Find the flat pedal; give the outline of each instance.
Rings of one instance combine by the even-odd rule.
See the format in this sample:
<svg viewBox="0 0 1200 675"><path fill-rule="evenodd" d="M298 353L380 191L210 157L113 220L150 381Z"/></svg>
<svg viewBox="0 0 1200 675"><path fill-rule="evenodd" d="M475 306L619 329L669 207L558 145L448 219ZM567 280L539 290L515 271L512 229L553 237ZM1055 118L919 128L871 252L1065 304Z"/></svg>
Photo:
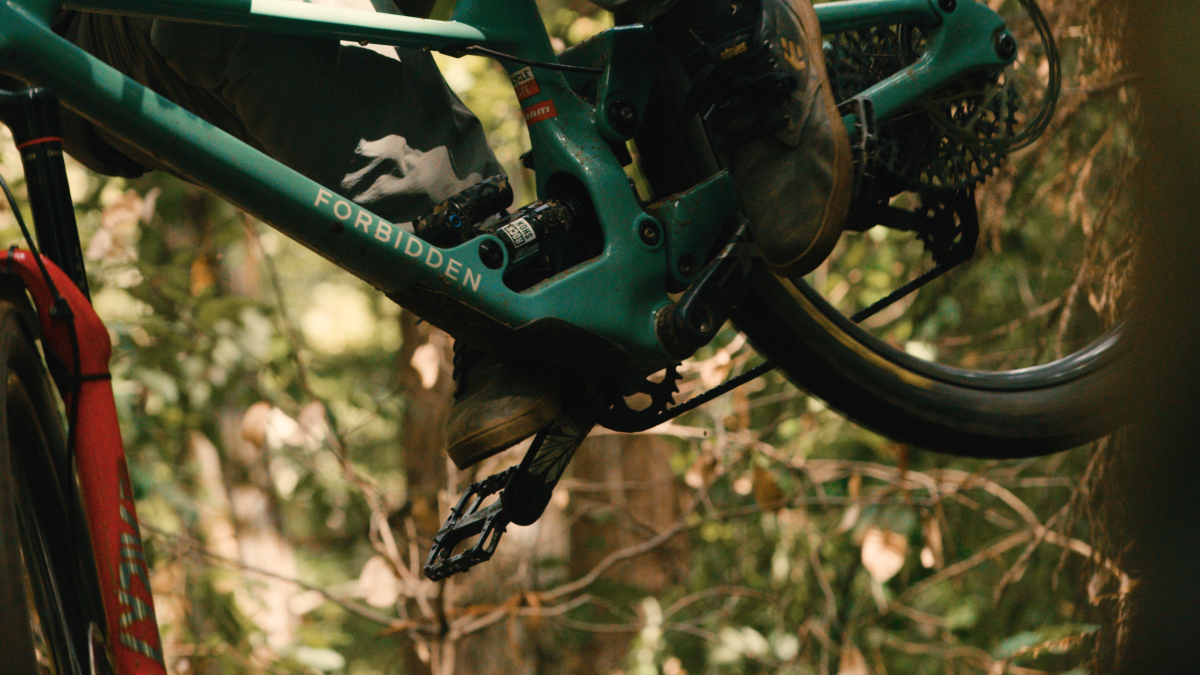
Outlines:
<svg viewBox="0 0 1200 675"><path fill-rule="evenodd" d="M490 496L502 490L519 467L512 467L507 470L471 484L462 496L435 537L423 571L429 579L437 581L466 570L491 558L502 535L511 521L505 513L501 501L497 500L481 510L482 503ZM481 535L475 545L454 556L453 550L464 540L477 535Z"/></svg>
<svg viewBox="0 0 1200 675"><path fill-rule="evenodd" d="M531 525L541 516L549 502L554 488L577 449L594 424L585 422L577 415L561 414L552 424L538 434L520 464L471 484L464 493L435 537L423 571L429 579L436 581L464 571L491 558L508 524ZM474 535L480 537L475 543L458 554L454 554L455 548ZM483 503L498 492L500 497L484 508Z"/></svg>

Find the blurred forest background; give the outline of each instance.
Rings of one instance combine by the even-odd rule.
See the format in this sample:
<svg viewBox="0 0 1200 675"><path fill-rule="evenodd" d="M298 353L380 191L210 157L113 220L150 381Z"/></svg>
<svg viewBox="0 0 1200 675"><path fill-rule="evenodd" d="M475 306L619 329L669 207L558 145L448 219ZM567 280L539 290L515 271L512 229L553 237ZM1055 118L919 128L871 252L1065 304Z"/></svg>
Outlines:
<svg viewBox="0 0 1200 675"><path fill-rule="evenodd" d="M440 451L451 392L449 337L427 327L363 284L202 190L161 174L130 180L106 178L69 166L98 308L115 342L114 380L152 573L168 668L172 673L529 674L838 673L1085 673L1109 671L1131 580L1120 568L1121 545L1105 537L1110 440L1043 459L999 462L954 459L892 442L845 420L773 373L665 426L639 436L598 433L580 450L547 515L533 527L510 529L493 561L441 584L420 574L429 539L464 485L520 459L515 450L460 474ZM1044 352L1035 335L1064 323L1072 311L1110 316L1131 243L1114 235L1094 235L1123 212L1108 196L1120 192L1137 149L1129 138L1137 98L1116 50L1121 15L1105 0L1041 0L1063 54L1063 95L1044 141L1012 158L987 183L978 256L1000 255L1015 278L1038 279L1048 268L1080 280L1062 294L992 317L987 293L1020 294L1020 282L960 286L923 310L925 318L878 321L887 338L918 354L965 343L929 336L931 321L947 336L973 320ZM523 202L532 199L531 175L519 166L529 139L503 69L482 58L438 58L447 80L481 119ZM840 257L817 274L828 293L849 303L868 302L904 274L892 261L861 263L888 235L846 236ZM728 328L717 342L682 364L685 397L762 362L742 337ZM613 24L611 16L580 0L543 0L547 28L565 48ZM1035 240L1040 231L1068 233L1102 251L1075 268L1059 269L1060 239ZM5 179L21 187L16 151L6 142L0 162ZM4 242L17 240L12 214L0 205Z"/></svg>

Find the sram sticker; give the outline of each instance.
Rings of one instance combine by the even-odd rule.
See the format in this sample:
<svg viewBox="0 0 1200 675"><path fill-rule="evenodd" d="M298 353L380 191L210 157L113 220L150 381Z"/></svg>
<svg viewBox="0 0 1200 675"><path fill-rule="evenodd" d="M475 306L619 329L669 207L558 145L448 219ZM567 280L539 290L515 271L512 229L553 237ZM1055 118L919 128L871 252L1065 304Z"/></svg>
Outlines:
<svg viewBox="0 0 1200 675"><path fill-rule="evenodd" d="M544 102L538 103L523 109L524 116L528 124L531 125L544 120L553 118L557 116L556 108L553 100L549 100Z"/></svg>
<svg viewBox="0 0 1200 675"><path fill-rule="evenodd" d="M541 92L540 88L536 80L530 67L525 67L512 74L510 78L519 101L523 101Z"/></svg>

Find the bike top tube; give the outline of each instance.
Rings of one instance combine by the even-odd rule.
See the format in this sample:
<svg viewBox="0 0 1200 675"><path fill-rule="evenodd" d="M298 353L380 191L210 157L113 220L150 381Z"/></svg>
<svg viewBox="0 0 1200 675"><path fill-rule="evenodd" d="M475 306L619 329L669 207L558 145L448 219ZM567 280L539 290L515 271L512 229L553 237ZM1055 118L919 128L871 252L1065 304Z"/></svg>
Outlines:
<svg viewBox="0 0 1200 675"><path fill-rule="evenodd" d="M616 29L605 36L608 51L599 56L600 75L594 105L576 95L561 72L533 66L519 76L536 81L535 94L522 100L532 145L540 197L551 197L564 176L584 188L595 206L605 240L603 254L527 291L515 292L503 284L504 265L493 270L482 262L477 248L491 235L448 250L436 247L251 148L140 85L56 35L47 27L60 7L214 22L257 29L450 50L477 43L537 62L556 61L534 0L459 0L451 22L429 21L275 0L80 0L60 5L52 0L10 0L0 5L0 70L54 90L69 106L138 148L143 148L172 171L210 189L385 292L453 334L489 329L496 338L516 329L544 337L546 353L569 337L590 336L601 361L656 369L675 361L656 335L655 316L671 302L664 287L684 254L705 250L734 206L730 181L718 179L678 198L676 208L658 209L660 221L644 211L610 147L633 136L616 134L603 113L615 99L630 100L641 114L655 72L636 65L666 58L662 47L642 28ZM975 9L950 15L933 0L856 0L817 6L834 26L847 30L906 18L936 27L951 17L960 22L957 44L990 43L993 15L984 5L962 0ZM959 59L960 50L948 49L944 55L876 87L873 94L893 108L913 99L904 90L924 90L970 69L1004 64L1003 60L978 49ZM665 236L642 237L649 228Z"/></svg>

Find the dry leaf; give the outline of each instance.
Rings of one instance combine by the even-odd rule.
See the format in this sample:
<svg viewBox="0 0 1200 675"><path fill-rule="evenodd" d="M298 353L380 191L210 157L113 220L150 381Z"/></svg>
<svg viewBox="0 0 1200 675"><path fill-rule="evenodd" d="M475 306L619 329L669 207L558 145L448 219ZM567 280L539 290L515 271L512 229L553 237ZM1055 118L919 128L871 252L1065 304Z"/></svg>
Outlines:
<svg viewBox="0 0 1200 675"><path fill-rule="evenodd" d="M936 515L932 515L923 522L923 529L926 545L922 552L922 564L927 568L936 568L940 569L945 566L942 533L939 520ZM927 565L925 551L929 552L930 561Z"/></svg>
<svg viewBox="0 0 1200 675"><path fill-rule="evenodd" d="M382 556L377 555L369 559L363 568L358 581L360 591L363 595L365 602L372 607L381 608L393 606L398 599L401 591L400 582L389 564Z"/></svg>
<svg viewBox="0 0 1200 675"><path fill-rule="evenodd" d="M206 290L214 285L216 281L216 270L212 260L208 255L201 254L194 258L190 267L189 282L189 290L192 296L199 296Z"/></svg>
<svg viewBox="0 0 1200 675"><path fill-rule="evenodd" d="M709 487L720 473L720 465L715 456L705 453L699 456L685 474L685 481L687 485L695 489L703 489Z"/></svg>
<svg viewBox="0 0 1200 675"><path fill-rule="evenodd" d="M747 472L733 481L732 488L735 493L742 496L749 496L753 490L753 472Z"/></svg>
<svg viewBox="0 0 1200 675"><path fill-rule="evenodd" d="M433 388L438 378L441 359L438 346L430 342L416 348L411 359L411 364L420 376L422 387L427 390Z"/></svg>
<svg viewBox="0 0 1200 675"><path fill-rule="evenodd" d="M865 534L861 552L862 563L874 580L882 584L897 574L903 567L907 550L907 541L902 535L888 530L872 527Z"/></svg>
<svg viewBox="0 0 1200 675"><path fill-rule="evenodd" d="M853 645L847 644L842 647L839 663L838 675L869 675L865 659L860 651Z"/></svg>
<svg viewBox="0 0 1200 675"><path fill-rule="evenodd" d="M131 188L105 207L101 214L101 227L94 236L88 247L87 257L93 260L106 259L110 261L124 261L137 260L136 242L138 233L138 221L143 219L147 211L146 202Z"/></svg>
<svg viewBox="0 0 1200 675"><path fill-rule="evenodd" d="M765 469L755 466L752 473L752 486L755 499L759 506L765 510L778 511L785 506L784 494L780 488L773 474Z"/></svg>
<svg viewBox="0 0 1200 675"><path fill-rule="evenodd" d="M861 514L862 510L861 505L855 504L846 509L840 522L836 530L837 534L844 534L854 528Z"/></svg>
<svg viewBox="0 0 1200 675"><path fill-rule="evenodd" d="M267 440L267 428L272 407L269 403L260 401L249 407L244 414L241 423L241 433L243 438L257 448L265 447Z"/></svg>

